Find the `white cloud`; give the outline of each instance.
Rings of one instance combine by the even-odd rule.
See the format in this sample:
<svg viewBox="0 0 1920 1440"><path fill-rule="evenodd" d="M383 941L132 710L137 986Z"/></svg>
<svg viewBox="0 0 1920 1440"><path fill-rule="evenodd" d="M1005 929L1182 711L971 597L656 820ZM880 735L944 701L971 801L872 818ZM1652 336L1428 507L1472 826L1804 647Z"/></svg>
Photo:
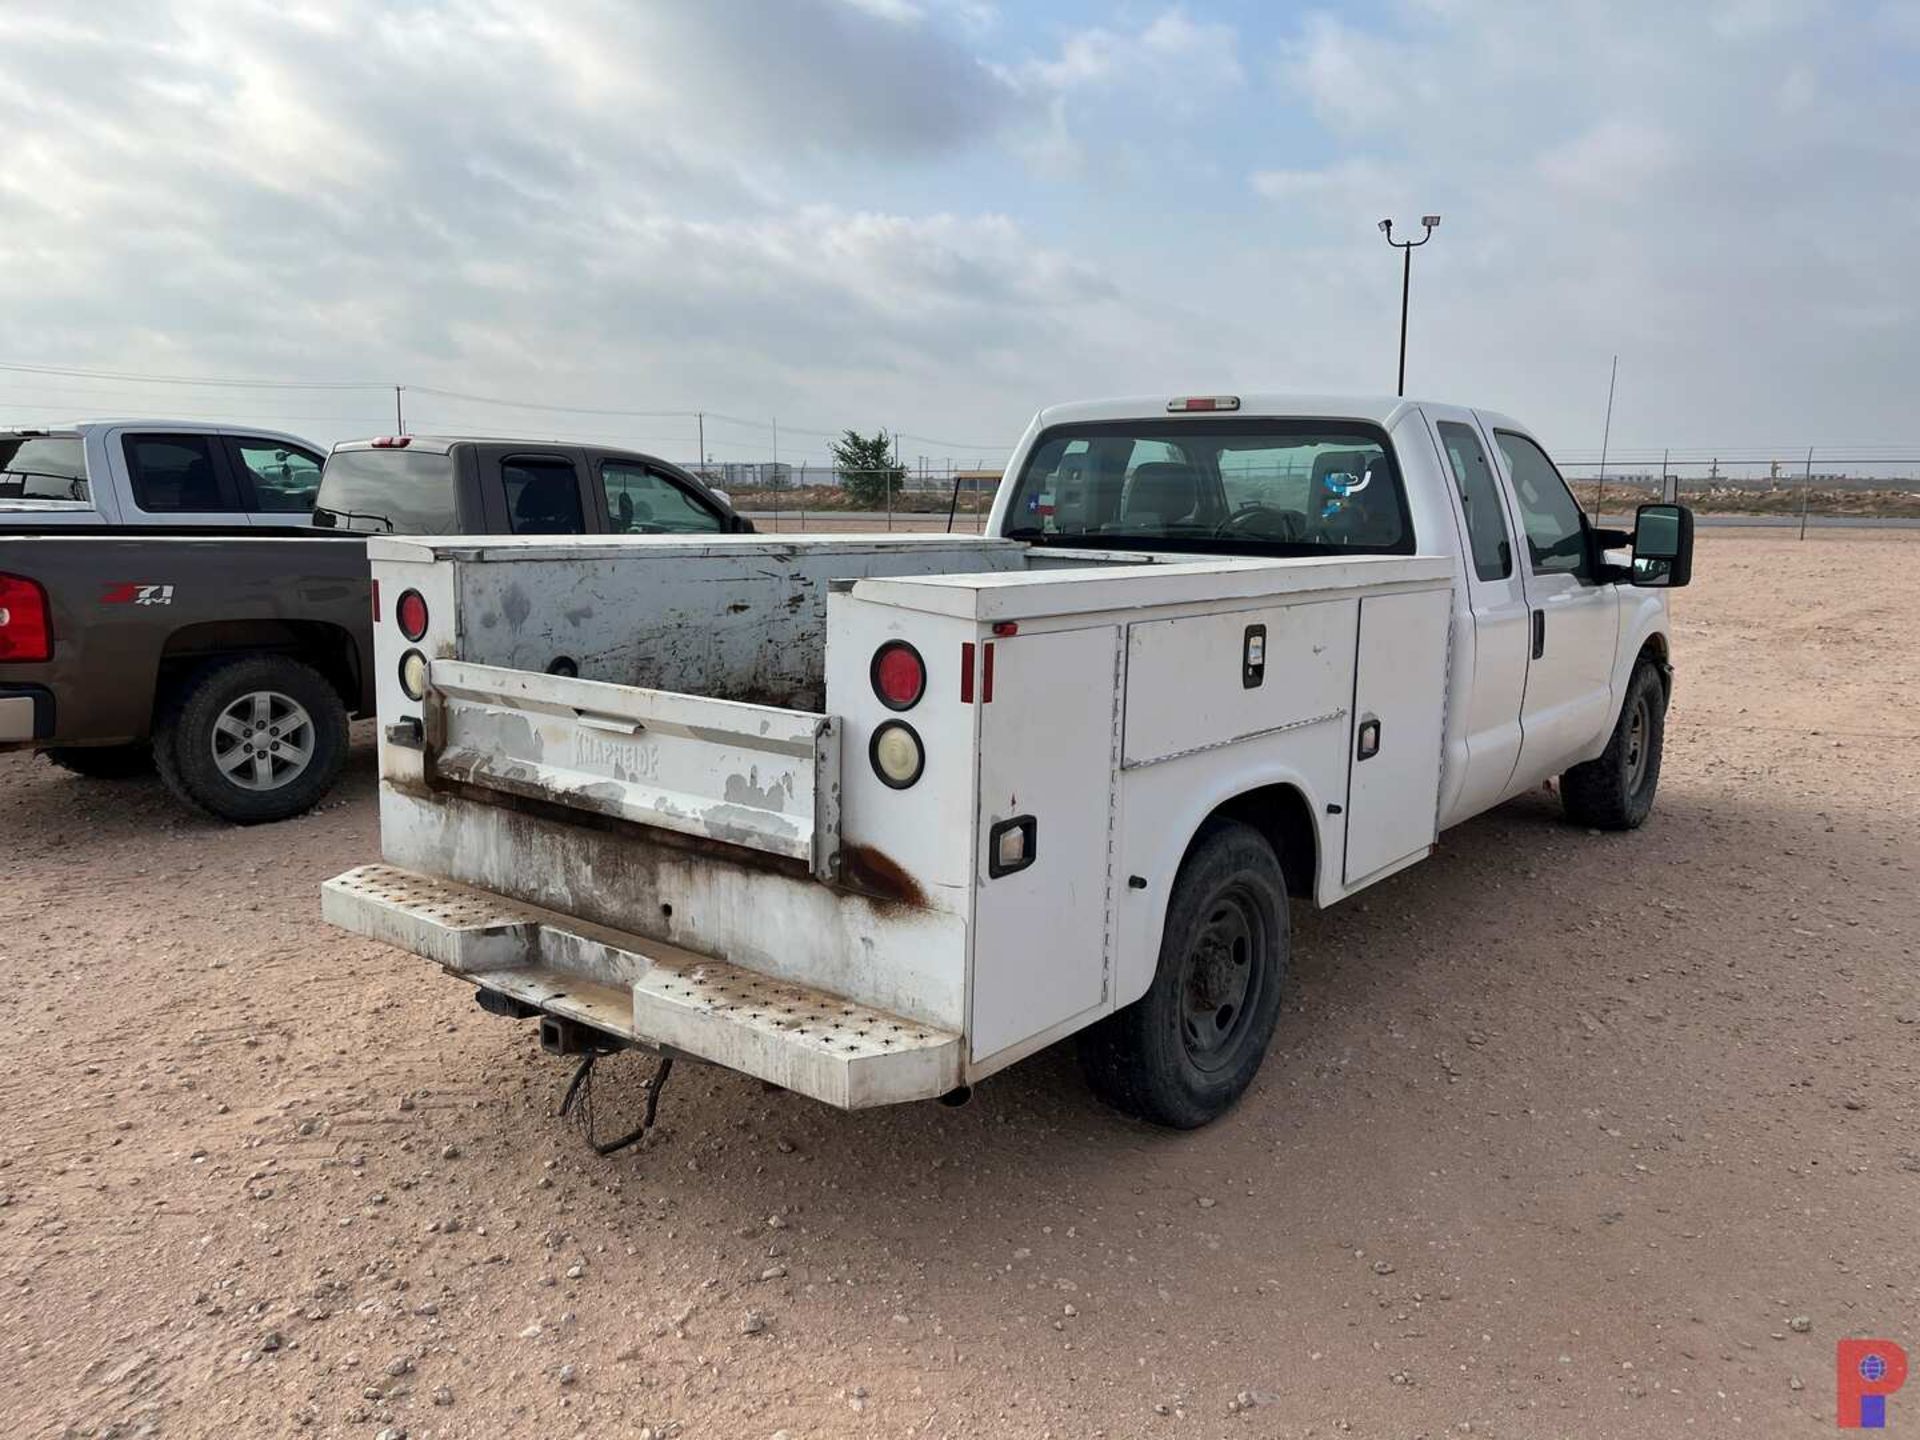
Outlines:
<svg viewBox="0 0 1920 1440"><path fill-rule="evenodd" d="M463 0L393 12L373 2L298 12L263 3L178 0L172 7L100 6L86 22L0 11L0 131L10 137L0 184L0 357L187 373L389 377L424 385L643 409L798 406L816 415L858 418L885 404L895 423L929 403L929 376L956 367L998 368L1010 346L1052 347L1063 309L1098 303L1105 290L1095 267L1042 244L1001 213L906 213L820 202L799 175L910 167L992 144L998 82L939 22L916 8L799 0L720 10L690 1L539 8ZM50 418L0 409L0 423Z"/></svg>

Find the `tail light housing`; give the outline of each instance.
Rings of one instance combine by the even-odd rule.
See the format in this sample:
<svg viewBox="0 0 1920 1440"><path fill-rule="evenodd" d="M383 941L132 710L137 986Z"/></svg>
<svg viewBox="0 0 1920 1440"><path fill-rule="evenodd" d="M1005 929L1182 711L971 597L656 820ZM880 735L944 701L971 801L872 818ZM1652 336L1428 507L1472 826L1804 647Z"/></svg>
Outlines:
<svg viewBox="0 0 1920 1440"><path fill-rule="evenodd" d="M870 678L873 690L884 706L896 711L906 711L919 703L926 690L927 670L923 659L915 647L903 640L884 643L875 653L870 666Z"/></svg>
<svg viewBox="0 0 1920 1440"><path fill-rule="evenodd" d="M404 637L411 642L419 642L425 634L429 623L429 610L423 596L417 590L408 589L399 596L394 608L396 621Z"/></svg>
<svg viewBox="0 0 1920 1440"><path fill-rule="evenodd" d="M0 574L0 662L44 662L51 658L52 640L49 610L45 591L36 581L23 577Z"/></svg>

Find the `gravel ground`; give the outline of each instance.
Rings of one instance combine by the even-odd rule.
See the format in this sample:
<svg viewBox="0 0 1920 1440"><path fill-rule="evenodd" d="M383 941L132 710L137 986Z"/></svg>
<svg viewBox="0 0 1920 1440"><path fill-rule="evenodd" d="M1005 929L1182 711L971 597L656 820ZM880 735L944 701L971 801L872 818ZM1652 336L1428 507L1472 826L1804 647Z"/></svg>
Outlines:
<svg viewBox="0 0 1920 1440"><path fill-rule="evenodd" d="M845 1115L718 1071L692 1070L668 1091L655 1144L602 1161L554 1113L568 1069L417 960L329 930L317 917L316 885L377 851L371 734L361 726L347 784L321 813L249 832L182 815L151 781L85 782L25 756L0 756L0 821L10 865L0 905L4 1154L0 1156L0 1432L8 1435L689 1436L1619 1437L1831 1434L1835 1337L1883 1333L1920 1351L1920 883L1920 536L1702 532L1696 586L1677 598L1679 675L1660 805L1642 833L1606 837L1566 827L1544 792L1450 832L1435 859L1330 912L1297 916L1295 981L1274 1052L1245 1104L1200 1134L1159 1134L1098 1109L1059 1050L986 1083L971 1106ZM603 1125L632 1112L645 1061L605 1066ZM1896 1426L1920 1412L1913 1387L1891 1403Z"/></svg>

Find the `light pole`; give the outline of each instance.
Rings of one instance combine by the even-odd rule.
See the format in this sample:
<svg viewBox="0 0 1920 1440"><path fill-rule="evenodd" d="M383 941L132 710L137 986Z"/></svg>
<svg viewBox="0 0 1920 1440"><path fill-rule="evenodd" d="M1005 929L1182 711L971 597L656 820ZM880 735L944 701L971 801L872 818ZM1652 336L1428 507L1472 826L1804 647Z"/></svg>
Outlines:
<svg viewBox="0 0 1920 1440"><path fill-rule="evenodd" d="M1442 218L1438 215L1422 216L1423 234L1419 240L1397 241L1393 239L1391 219L1383 219L1378 226L1390 245L1403 251L1403 286L1397 395L1404 396L1408 306L1410 290L1411 250L1427 243Z"/></svg>

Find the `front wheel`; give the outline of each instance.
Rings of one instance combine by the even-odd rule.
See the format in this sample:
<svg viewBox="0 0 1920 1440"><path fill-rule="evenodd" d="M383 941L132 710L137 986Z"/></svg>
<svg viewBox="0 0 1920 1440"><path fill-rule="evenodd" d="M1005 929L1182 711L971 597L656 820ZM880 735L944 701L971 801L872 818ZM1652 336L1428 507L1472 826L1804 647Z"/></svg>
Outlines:
<svg viewBox="0 0 1920 1440"><path fill-rule="evenodd" d="M1560 788L1564 810L1575 823L1606 830L1631 830L1643 824L1651 810L1657 790L1663 754L1666 689L1652 663L1642 660L1632 674L1617 722L1606 749L1594 760L1576 765L1562 775Z"/></svg>
<svg viewBox="0 0 1920 1440"><path fill-rule="evenodd" d="M284 819L310 809L333 785L345 761L348 739L346 708L331 684L314 668L285 655L257 654L209 665L192 678L175 697L154 737L154 756L163 781L175 796L230 822L250 824Z"/></svg>
<svg viewBox="0 0 1920 1440"><path fill-rule="evenodd" d="M1277 1020L1290 945L1286 888L1277 856L1259 832L1240 822L1222 821L1204 827L1182 863L1169 901L1155 979L1144 997L1083 1031L1078 1048L1091 1089L1106 1103L1136 1117L1173 1128L1196 1129L1228 1110L1247 1088L1261 1064Z"/></svg>

